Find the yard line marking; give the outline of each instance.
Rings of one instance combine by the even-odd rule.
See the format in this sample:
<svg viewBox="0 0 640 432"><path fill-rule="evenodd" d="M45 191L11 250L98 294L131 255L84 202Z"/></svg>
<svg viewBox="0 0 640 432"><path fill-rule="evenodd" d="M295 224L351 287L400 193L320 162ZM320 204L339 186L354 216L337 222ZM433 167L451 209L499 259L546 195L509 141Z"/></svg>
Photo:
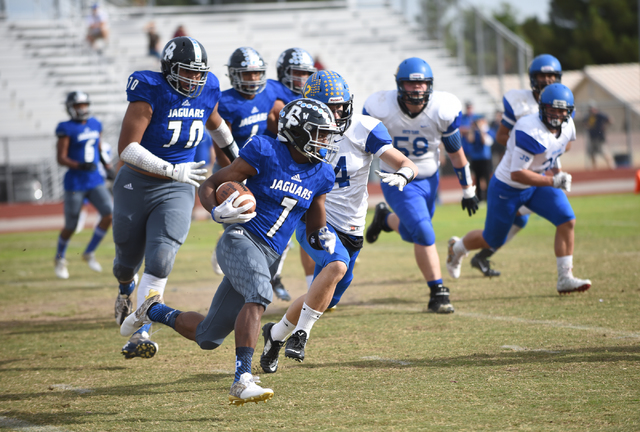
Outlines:
<svg viewBox="0 0 640 432"><path fill-rule="evenodd" d="M42 426L34 425L24 421L17 419L0 416L0 428L7 428L13 430L24 432L63 432L66 430L51 426Z"/></svg>

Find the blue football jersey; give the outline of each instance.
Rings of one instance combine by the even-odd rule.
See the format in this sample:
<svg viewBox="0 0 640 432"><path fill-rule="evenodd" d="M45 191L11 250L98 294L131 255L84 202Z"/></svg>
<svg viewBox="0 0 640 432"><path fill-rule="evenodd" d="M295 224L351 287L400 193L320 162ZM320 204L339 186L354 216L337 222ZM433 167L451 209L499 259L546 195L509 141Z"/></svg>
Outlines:
<svg viewBox="0 0 640 432"><path fill-rule="evenodd" d="M201 94L195 98L189 98L179 93L172 88L161 73L149 71L139 71L133 73L129 78L127 86L127 98L129 102L142 101L149 103L153 110L151 121L146 130L140 143L144 147L157 156L172 164L190 162L194 162L195 150L205 135L205 124L219 100L221 94L218 80L214 74L209 73L206 84Z"/></svg>
<svg viewBox="0 0 640 432"><path fill-rule="evenodd" d="M68 157L76 161L96 164L96 169L100 162L100 156L98 147L102 130L102 124L96 119L92 117L84 123L71 120L59 123L56 129L56 137L69 136ZM69 169L65 175L64 180L64 189L67 191L79 191L92 189L105 182L98 169L91 171Z"/></svg>
<svg viewBox="0 0 640 432"><path fill-rule="evenodd" d="M280 82L276 80L269 79L267 82L267 87L271 86L272 90L276 95L276 98L282 100L286 104L294 100L298 99L302 97L301 95L294 92Z"/></svg>
<svg viewBox="0 0 640 432"><path fill-rule="evenodd" d="M332 166L326 163L313 163L298 164L292 158L287 145L275 139L264 136L253 136L240 151L239 156L256 169L258 174L248 179L246 184L257 200L256 216L243 225L252 233L260 237L278 253L282 253L295 230L297 224L315 196L330 192L335 181L335 174Z"/></svg>
<svg viewBox="0 0 640 432"><path fill-rule="evenodd" d="M273 85L266 85L262 92L256 94L253 99L246 99L236 90L232 88L222 92L218 111L222 118L231 124L231 131L234 138L239 147L245 146L244 144L252 135L264 135L267 129L267 118L277 98Z"/></svg>

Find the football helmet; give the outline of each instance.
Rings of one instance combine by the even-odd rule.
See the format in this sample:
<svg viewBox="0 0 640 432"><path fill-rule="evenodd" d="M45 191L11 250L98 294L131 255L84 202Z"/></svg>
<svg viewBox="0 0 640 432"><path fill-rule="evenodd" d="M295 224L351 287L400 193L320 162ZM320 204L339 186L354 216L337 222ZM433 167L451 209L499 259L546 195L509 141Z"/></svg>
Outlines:
<svg viewBox="0 0 640 432"><path fill-rule="evenodd" d="M90 115L90 111L88 107L86 108L82 107L76 107L76 105L83 104L91 105L90 99L88 94L81 91L75 91L68 93L65 103L66 109L72 120L79 121L83 121L88 119Z"/></svg>
<svg viewBox="0 0 640 432"><path fill-rule="evenodd" d="M414 105L424 104L426 106L433 91L433 74L431 69L427 62L417 57L413 57L405 60L400 64L395 75L398 95L398 100L403 103L409 102ZM427 83L427 89L425 92L417 91L406 91L403 84L404 81L423 81Z"/></svg>
<svg viewBox="0 0 640 432"><path fill-rule="evenodd" d="M343 133L349 128L353 112L352 107L353 101L353 97L350 92L349 87L345 80L337 73L332 71L322 70L316 72L309 77L306 82L302 93L303 97L317 100L322 102L331 107L333 105L342 105L342 114L339 120L336 116L336 123Z"/></svg>
<svg viewBox="0 0 640 432"><path fill-rule="evenodd" d="M240 47L233 52L227 65L228 69L228 76L230 79L232 87L238 92L249 95L254 95L259 93L266 87L266 64L263 59L257 51L250 47ZM260 72L260 77L257 81L245 80L242 74L246 72Z"/></svg>
<svg viewBox="0 0 640 432"><path fill-rule="evenodd" d="M290 48L281 53L276 64L278 80L284 85L295 93L301 94L307 77L297 77L293 75L293 71L306 72L310 75L317 71L314 65L314 59L308 52L300 48Z"/></svg>
<svg viewBox="0 0 640 432"><path fill-rule="evenodd" d="M340 130L335 123L335 119L330 109L323 103L314 99L302 98L293 101L288 104L280 111L278 123L278 139L291 145L299 152L308 158L310 162L315 163L322 162L331 163L336 155L339 148L333 141L334 135L339 134Z"/></svg>
<svg viewBox="0 0 640 432"><path fill-rule="evenodd" d="M538 73L553 74L556 76L556 83L561 83L562 71L561 65L557 58L549 54L543 54L534 58L531 63L529 69L530 84L533 91L538 93L542 91L546 84L538 83L536 76Z"/></svg>
<svg viewBox="0 0 640 432"><path fill-rule="evenodd" d="M562 123L567 122L571 116L574 109L574 98L570 89L561 83L554 83L544 87L540 95L539 108L539 116L542 122L549 127L558 128L562 126ZM547 108L553 108L566 109L567 111L566 115L560 116L547 113Z"/></svg>
<svg viewBox="0 0 640 432"><path fill-rule="evenodd" d="M196 40L190 37L185 36L172 39L164 46L161 56L161 69L164 76L168 83L179 93L190 98L194 98L200 95L206 83L209 69L207 54L203 46ZM187 75L181 74L180 71L186 71ZM197 75L193 75L194 71Z"/></svg>

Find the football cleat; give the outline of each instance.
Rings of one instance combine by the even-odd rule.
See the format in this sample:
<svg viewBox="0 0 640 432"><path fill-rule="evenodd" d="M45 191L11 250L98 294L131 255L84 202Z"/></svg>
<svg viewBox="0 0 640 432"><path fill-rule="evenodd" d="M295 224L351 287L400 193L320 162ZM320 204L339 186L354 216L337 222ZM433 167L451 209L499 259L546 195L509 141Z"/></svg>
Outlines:
<svg viewBox="0 0 640 432"><path fill-rule="evenodd" d="M430 300L428 306L428 312L443 314L453 313L455 311L454 308L450 302L449 296L450 292L448 288L447 288L442 285L438 285L436 288L431 291L431 295Z"/></svg>
<svg viewBox="0 0 640 432"><path fill-rule="evenodd" d="M271 282L273 291L278 299L285 301L290 301L291 297L290 295L282 284L280 276L275 276Z"/></svg>
<svg viewBox="0 0 640 432"><path fill-rule="evenodd" d="M152 322L147 314L148 309L155 304L158 303L164 304L164 300L162 296L158 291L151 289L146 297L144 302L140 305L136 311L125 318L120 328L120 332L122 336L129 336L131 335L145 324L148 324Z"/></svg>
<svg viewBox="0 0 640 432"><path fill-rule="evenodd" d="M500 276L501 272L491 268L491 264L489 260L479 256L477 253L471 260L471 266L481 271L484 275L489 277Z"/></svg>
<svg viewBox="0 0 640 432"><path fill-rule="evenodd" d="M265 373L274 373L277 371L278 365L279 352L284 344L284 341L274 341L271 336L271 329L276 323L268 323L263 326L264 347L263 352L260 358L260 365Z"/></svg>
<svg viewBox="0 0 640 432"><path fill-rule="evenodd" d="M557 290L560 295L569 294L572 292L583 292L588 290L591 286L591 281L587 279L585 280L577 278L571 275L567 276L562 276L558 278L557 285Z"/></svg>
<svg viewBox="0 0 640 432"><path fill-rule="evenodd" d="M453 247L455 243L460 239L454 236L449 239L448 244L448 255L446 265L448 272L452 278L457 279L460 277L462 260L467 254L462 255L458 255L454 252Z"/></svg>
<svg viewBox="0 0 640 432"><path fill-rule="evenodd" d="M327 308L324 313L331 313L336 311L337 309L337 305L334 305L334 306Z"/></svg>
<svg viewBox="0 0 640 432"><path fill-rule="evenodd" d="M262 388L256 384L260 382L259 377L256 377L249 373L245 373L241 375L239 380L232 385L228 398L231 405L241 406L248 402L253 402L258 403L260 400L265 402L273 397L274 393L272 389L266 388Z"/></svg>
<svg viewBox="0 0 640 432"><path fill-rule="evenodd" d="M381 202L376 205L373 219L371 224L368 228L366 232L366 241L369 243L373 243L377 240L379 235L381 231L390 232L391 230L384 227L384 224L387 216L391 213L384 202Z"/></svg>
<svg viewBox="0 0 640 432"><path fill-rule="evenodd" d="M305 348L307 340L307 336L306 332L302 330L298 330L288 338L285 348L285 357L293 359L299 362L303 361L305 357Z"/></svg>
<svg viewBox="0 0 640 432"><path fill-rule="evenodd" d="M96 272L102 272L102 268L100 264L95 258L95 254L96 253L92 252L90 253L86 253L82 255L82 259L87 263L90 269Z"/></svg>
<svg viewBox="0 0 640 432"><path fill-rule="evenodd" d="M214 273L219 275L223 275L223 272L217 261L216 251L214 249L214 251L211 258L211 263Z"/></svg>
<svg viewBox="0 0 640 432"><path fill-rule="evenodd" d="M149 334L145 331L139 333L135 333L123 347L122 349L122 353L126 359L131 359L136 357L145 358L150 358L154 357L158 350L158 345L149 339Z"/></svg>
<svg viewBox="0 0 640 432"><path fill-rule="evenodd" d="M66 259L64 258L56 258L55 261L55 273L58 278L63 279L68 279L69 277L69 273L67 267L68 264Z"/></svg>
<svg viewBox="0 0 640 432"><path fill-rule="evenodd" d="M132 302L130 298L131 294L127 295L122 294L119 292L115 303L114 312L115 320L118 326L120 326L126 317L132 312L133 308ZM133 279L134 285L134 289L138 282L138 274L135 274Z"/></svg>

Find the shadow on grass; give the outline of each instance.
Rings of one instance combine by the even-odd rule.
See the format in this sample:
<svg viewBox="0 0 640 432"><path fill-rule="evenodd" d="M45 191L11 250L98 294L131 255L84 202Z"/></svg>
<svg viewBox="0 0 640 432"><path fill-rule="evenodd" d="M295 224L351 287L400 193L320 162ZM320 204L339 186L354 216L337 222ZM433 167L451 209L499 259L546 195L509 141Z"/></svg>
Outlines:
<svg viewBox="0 0 640 432"><path fill-rule="evenodd" d="M0 332L7 336L14 335L52 333L82 331L104 330L106 328L117 328L112 320L102 318L98 320L91 318L74 318L50 316L50 319L31 319L27 321L16 320L8 321L0 321Z"/></svg>
<svg viewBox="0 0 640 432"><path fill-rule="evenodd" d="M435 358L431 359L423 358L409 358L395 359L389 358L371 359L349 362L314 364L304 364L299 367L318 368L353 367L363 369L414 368L418 367L431 368L485 367L514 366L541 363L566 364L579 363L613 363L623 361L640 363L640 345L633 346L616 346L592 348L586 348L559 350L555 352L543 351L519 351L515 352L507 351L494 354L474 354L463 356Z"/></svg>

